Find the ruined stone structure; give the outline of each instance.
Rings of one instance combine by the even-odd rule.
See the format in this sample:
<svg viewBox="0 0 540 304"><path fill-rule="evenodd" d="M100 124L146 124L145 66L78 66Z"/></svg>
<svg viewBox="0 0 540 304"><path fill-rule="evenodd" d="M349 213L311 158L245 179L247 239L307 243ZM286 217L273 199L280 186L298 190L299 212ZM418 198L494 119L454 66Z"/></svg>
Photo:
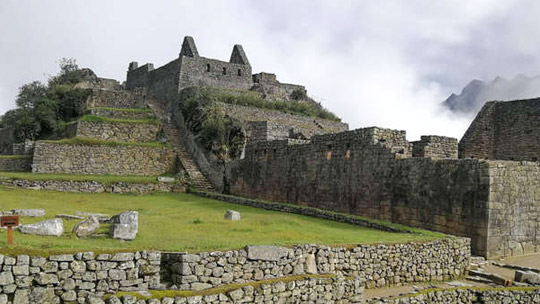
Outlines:
<svg viewBox="0 0 540 304"><path fill-rule="evenodd" d="M196 86L209 87L233 91L240 90L246 91L250 90L261 93L264 98L278 100L293 100L306 94L305 88L299 85L285 84L278 82L274 74L264 73L252 75L252 68L246 55L241 45L234 45L229 62L199 56L193 37L186 36L184 40L178 58L155 70L153 64L149 63L139 67L137 62L130 62L127 74L126 87L129 91L138 88L143 88L147 90L147 95L155 98L169 101L174 100L178 93L184 88Z"/></svg>
<svg viewBox="0 0 540 304"><path fill-rule="evenodd" d="M456 155L455 139L436 138L438 142L451 144L431 145L421 157L413 157L414 145L405 140L405 132L378 128L369 128L339 133L315 136L309 141L280 140L267 142L259 142L248 145L245 159L229 164L227 172L228 189L232 194L309 206L381 219L403 224L472 238L473 253L491 257L520 254L540 250L540 245L537 241L535 223L539 215L534 212L538 203L535 192L540 181L540 166L536 163L510 163L498 161L483 161L475 159L437 159L442 155ZM520 210L529 210L526 220ZM424 138L424 142L433 141L433 138Z"/></svg>
<svg viewBox="0 0 540 304"><path fill-rule="evenodd" d="M523 100L507 102L501 102L495 101L486 103L477 116L459 143L459 157L467 158L538 161L540 157L540 99L531 99L529 100Z"/></svg>

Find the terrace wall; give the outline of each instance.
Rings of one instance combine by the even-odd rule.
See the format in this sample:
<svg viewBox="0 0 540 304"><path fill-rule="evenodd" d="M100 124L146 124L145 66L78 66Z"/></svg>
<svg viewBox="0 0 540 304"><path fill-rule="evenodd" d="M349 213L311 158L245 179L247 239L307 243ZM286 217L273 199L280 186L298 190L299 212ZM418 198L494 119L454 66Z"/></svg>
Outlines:
<svg viewBox="0 0 540 304"><path fill-rule="evenodd" d="M37 142L35 150L33 164L33 173L40 173L92 174L95 175L103 174L118 175L138 175L155 176L176 171L176 156L172 149L159 147L131 146L84 145L54 143L46 142Z"/></svg>
<svg viewBox="0 0 540 304"><path fill-rule="evenodd" d="M425 243L412 243L389 245L359 245L352 248L336 247L336 248L318 245L300 245L289 248L273 246L247 246L244 250L192 254L180 253L162 253L162 281L169 281L182 290L201 290L225 284L249 282L303 274L327 274L332 273L357 278L362 286L369 288L397 285L414 282L440 281L454 279L464 275L470 259L470 243L468 239L460 238L449 238Z"/></svg>
<svg viewBox="0 0 540 304"><path fill-rule="evenodd" d="M32 158L31 156L25 157L9 157L7 158L0 156L0 171L8 172L11 171L17 171L22 172L27 171L31 171Z"/></svg>
<svg viewBox="0 0 540 304"><path fill-rule="evenodd" d="M68 131L70 137L83 137L101 140L124 142L154 142L158 140L161 132L161 125L157 124L145 123L110 122L78 121L69 126Z"/></svg>
<svg viewBox="0 0 540 304"><path fill-rule="evenodd" d="M145 290L158 288L160 284L160 253L143 251L131 253L101 254L96 255L92 252L72 254L54 255L47 257L21 255L14 257L0 255L0 265L2 269L0 273L0 303L7 303L8 298L14 303L60 303L60 299L64 302L74 302L85 303L84 299L90 294L101 296L108 292L115 292L125 290Z"/></svg>

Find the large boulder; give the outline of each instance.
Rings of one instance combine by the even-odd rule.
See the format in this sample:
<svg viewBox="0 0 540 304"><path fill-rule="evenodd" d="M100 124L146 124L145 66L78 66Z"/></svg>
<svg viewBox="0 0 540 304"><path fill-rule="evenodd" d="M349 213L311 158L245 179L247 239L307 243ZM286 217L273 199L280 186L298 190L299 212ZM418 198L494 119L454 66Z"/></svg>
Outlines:
<svg viewBox="0 0 540 304"><path fill-rule="evenodd" d="M110 229L110 235L112 238L124 240L134 240L138 232L138 211L127 211L120 214L113 216L110 221L111 222Z"/></svg>
<svg viewBox="0 0 540 304"><path fill-rule="evenodd" d="M45 210L43 209L15 209L10 212L14 215L16 215L24 217L44 217L45 215Z"/></svg>
<svg viewBox="0 0 540 304"><path fill-rule="evenodd" d="M80 238L83 237L88 237L98 229L99 229L100 225L98 218L94 216L91 216L87 219L82 221L75 225L72 231L76 236Z"/></svg>
<svg viewBox="0 0 540 304"><path fill-rule="evenodd" d="M237 221L241 219L241 216L239 212L232 210L227 210L224 216L224 219L233 221Z"/></svg>
<svg viewBox="0 0 540 304"><path fill-rule="evenodd" d="M63 227L63 223L62 219L58 218L39 222L34 224L22 225L18 227L19 231L23 233L36 235L49 236L56 236L58 237L62 235L64 230Z"/></svg>

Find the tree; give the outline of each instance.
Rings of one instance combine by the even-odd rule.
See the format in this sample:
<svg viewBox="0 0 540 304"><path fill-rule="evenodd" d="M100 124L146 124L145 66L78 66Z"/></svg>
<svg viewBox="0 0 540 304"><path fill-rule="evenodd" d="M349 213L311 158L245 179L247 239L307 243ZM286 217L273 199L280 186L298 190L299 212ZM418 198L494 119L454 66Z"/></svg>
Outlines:
<svg viewBox="0 0 540 304"><path fill-rule="evenodd" d="M29 110L33 109L38 105L39 101L46 97L47 91L47 87L38 81L35 81L24 85L19 89L19 93L16 100L16 104L18 108Z"/></svg>

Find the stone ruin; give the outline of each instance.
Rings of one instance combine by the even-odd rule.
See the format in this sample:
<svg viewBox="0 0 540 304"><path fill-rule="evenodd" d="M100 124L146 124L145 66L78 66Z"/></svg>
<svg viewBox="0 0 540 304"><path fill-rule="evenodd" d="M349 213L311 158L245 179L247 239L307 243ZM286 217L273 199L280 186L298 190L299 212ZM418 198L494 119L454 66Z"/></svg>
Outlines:
<svg viewBox="0 0 540 304"><path fill-rule="evenodd" d="M226 113L245 122L245 130L248 138L242 158L217 169L197 145L174 109L180 91L191 86L205 86L227 91L237 90L255 92L268 99L294 102L297 93L306 93L304 86L280 83L272 73L252 74L252 68L242 46L235 44L229 62L200 56L193 39L185 37L178 58L155 70L152 64L139 65L135 61L129 65L125 87L110 80L96 80L83 85L91 92L85 107L94 115L116 118L145 119L152 116L160 120L159 124L121 124L110 122L76 122L70 125L70 136L130 142L166 142L170 147L83 145L64 145L41 141L32 145L14 146L4 137L0 142L3 150L29 151L31 157L8 160L0 159L0 170L32 170L37 173L152 175L182 171L191 179L196 187L243 196L304 205L370 217L471 238L474 253L489 257L516 255L540 251L540 242L536 238L537 232L540 174L538 159L540 152L539 124L540 99L505 102L490 102L485 105L459 143L457 139L431 135L414 142L407 141L405 132L374 127L349 131L346 124L327 120L233 105L220 105ZM124 111L130 109L145 109L149 111Z"/></svg>

